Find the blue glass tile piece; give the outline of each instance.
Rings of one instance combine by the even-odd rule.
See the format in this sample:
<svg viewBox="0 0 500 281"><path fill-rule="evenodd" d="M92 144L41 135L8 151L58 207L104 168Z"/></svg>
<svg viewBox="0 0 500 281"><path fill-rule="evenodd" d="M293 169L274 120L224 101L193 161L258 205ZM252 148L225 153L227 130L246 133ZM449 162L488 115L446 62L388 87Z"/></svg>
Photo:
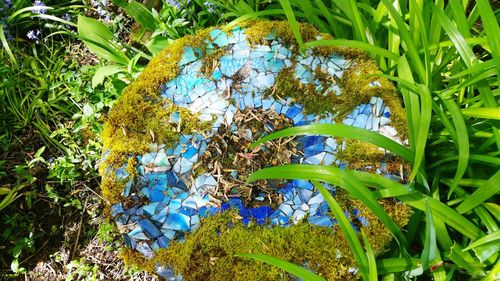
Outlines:
<svg viewBox="0 0 500 281"><path fill-rule="evenodd" d="M156 238L160 236L162 234L154 224L150 221L146 219L143 219L138 222L142 229L144 233L150 237L151 238Z"/></svg>
<svg viewBox="0 0 500 281"><path fill-rule="evenodd" d="M141 227L137 227L129 233L129 237L132 239L137 240L148 240L151 238L147 236L146 235Z"/></svg>
<svg viewBox="0 0 500 281"><path fill-rule="evenodd" d="M170 268L165 266L159 265L156 268L156 273L164 279L164 280L169 281L182 281L183 279L181 275L176 275L174 271Z"/></svg>
<svg viewBox="0 0 500 281"><path fill-rule="evenodd" d="M144 256L149 259L153 258L153 252L151 248L148 244L149 243L144 242L140 242L136 245L135 249L139 252Z"/></svg>
<svg viewBox="0 0 500 281"><path fill-rule="evenodd" d="M308 220L309 223L312 224L324 227L332 227L333 225L333 223L329 216L314 216L313 217L309 217Z"/></svg>
<svg viewBox="0 0 500 281"><path fill-rule="evenodd" d="M214 70L212 74L212 78L215 80L220 80L222 77L222 73L219 69L215 69L217 70Z"/></svg>
<svg viewBox="0 0 500 281"><path fill-rule="evenodd" d="M111 215L114 217L118 215L118 214L122 214L124 212L123 205L120 203L118 203L114 205L111 208Z"/></svg>
<svg viewBox="0 0 500 281"><path fill-rule="evenodd" d="M151 216L155 214L156 213L156 209L158 205L158 203L151 203L141 208L143 209L143 210Z"/></svg>
<svg viewBox="0 0 500 281"><path fill-rule="evenodd" d="M163 199L165 195L163 191L156 189L152 189L149 198L151 202L161 202Z"/></svg>
<svg viewBox="0 0 500 281"><path fill-rule="evenodd" d="M258 225L263 225L266 221L267 218L273 213L273 209L269 206L260 206L262 207L258 207L249 209L249 211L251 215L256 221Z"/></svg>
<svg viewBox="0 0 500 281"><path fill-rule="evenodd" d="M181 231L188 231L189 229L189 219L190 218L185 215L177 213L170 213L167 217L164 226L169 229Z"/></svg>
<svg viewBox="0 0 500 281"><path fill-rule="evenodd" d="M198 59L198 58L195 53L195 52L192 47L188 46L184 48L184 51L180 61L180 66L185 65Z"/></svg>
<svg viewBox="0 0 500 281"><path fill-rule="evenodd" d="M363 114L359 114L352 125L353 126L360 128L365 128L368 119L368 115Z"/></svg>

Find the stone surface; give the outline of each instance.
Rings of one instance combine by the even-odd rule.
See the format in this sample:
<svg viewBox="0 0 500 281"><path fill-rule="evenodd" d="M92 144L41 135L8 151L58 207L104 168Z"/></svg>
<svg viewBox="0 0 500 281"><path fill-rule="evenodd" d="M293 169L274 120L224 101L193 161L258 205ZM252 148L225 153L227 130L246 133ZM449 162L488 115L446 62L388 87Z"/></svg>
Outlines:
<svg viewBox="0 0 500 281"><path fill-rule="evenodd" d="M315 55L310 49L301 55L294 54L293 48L273 36L259 44L253 45L248 42L244 29L237 27L229 31L213 28L205 42L207 49L186 45L178 64L180 73L161 87L161 97L196 114L201 120L211 122L208 131L190 134L180 134L178 140L171 146L159 143L152 145L149 153L135 156L137 172L133 180L127 172L127 164L113 171L116 177L126 182L122 195L128 200L111 206L111 214L117 223L127 245L150 259L159 248L166 248L172 240L182 240L187 233L196 229L203 218L233 208L237 209L243 224L254 223L271 227L289 227L305 219L311 224L331 228L338 222L329 215L329 208L322 195L307 181L298 180L266 183L271 192L264 192L265 188L256 190L250 203L235 188L221 192L220 176L214 168L198 169L207 163L207 153L213 153L213 143L222 128L250 143L275 129L275 123L254 119L264 125L266 130L254 131L248 126L243 131L236 119L271 111L292 126L319 123L335 123L336 111L326 114L312 114L291 98L277 98L268 94L274 87L279 73L285 69L293 69L293 78L320 91L326 88L338 96L345 94L338 82L349 69L356 66L357 62L337 54L326 56ZM328 136L304 136L294 140L293 153L279 163L298 163L318 165L334 165L343 168L348 164L336 158L337 153L346 144ZM400 142L398 133L391 125L391 110L380 97L373 97L366 103L360 103L342 120L343 124L374 131ZM225 50L214 64L215 68L208 75L202 61L204 56L214 49ZM166 266L158 265L157 270L158 274L169 280L182 279ZM358 209L346 215L351 219L356 219L366 226L371 224ZM315 71L320 71L331 77L331 82L326 85L315 78ZM241 180L242 174L235 169L228 172L233 181ZM397 178L382 165L377 171L389 178ZM181 125L179 114L172 114L171 122ZM370 82L369 87L380 87L380 81ZM251 159L256 156L245 151L244 159ZM268 199L271 195L281 199L272 203ZM335 187L327 185L329 191L335 195ZM229 149L226 153L240 153Z"/></svg>

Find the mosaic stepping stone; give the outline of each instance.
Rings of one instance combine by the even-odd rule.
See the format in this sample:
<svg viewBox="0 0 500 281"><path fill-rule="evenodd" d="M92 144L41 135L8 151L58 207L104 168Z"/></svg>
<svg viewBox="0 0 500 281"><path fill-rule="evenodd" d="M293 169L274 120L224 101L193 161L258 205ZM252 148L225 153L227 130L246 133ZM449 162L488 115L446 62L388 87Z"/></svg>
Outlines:
<svg viewBox="0 0 500 281"><path fill-rule="evenodd" d="M126 245L122 255L126 262L136 264L169 280L259 280L294 279L280 270L268 265L235 257L235 253L253 252L273 255L307 267L332 280L356 278L357 267L343 236L323 197L308 180L272 180L246 183L248 175L264 167L294 163L317 165L332 165L345 169L355 169L376 173L400 182L405 182L409 169L408 164L386 151L364 142L316 135L276 140L254 149L249 149L249 144L268 134L288 127L319 123L340 123L377 132L402 144L406 144L405 122L402 107L394 88L386 79L368 75L378 73L376 66L362 51L348 48L322 47L299 52L287 22L252 21L239 26L214 28L178 40L153 59L136 81L130 84L111 112L103 133L105 150L101 167L103 195L111 202L110 213ZM328 190L337 198L355 229L367 233L375 252L381 252L392 236L368 209L341 189L325 184ZM410 214L409 208L402 203L386 199L379 202L399 225L405 225ZM328 37L308 25L301 25L301 31L306 41Z"/></svg>

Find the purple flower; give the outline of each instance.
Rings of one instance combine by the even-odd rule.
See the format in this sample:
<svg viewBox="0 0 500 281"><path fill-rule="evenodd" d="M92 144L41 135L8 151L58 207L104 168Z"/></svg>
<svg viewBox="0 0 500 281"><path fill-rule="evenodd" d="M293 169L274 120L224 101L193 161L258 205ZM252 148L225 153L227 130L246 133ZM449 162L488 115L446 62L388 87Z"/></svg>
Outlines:
<svg viewBox="0 0 500 281"><path fill-rule="evenodd" d="M67 13L66 13L62 16L62 20L63 19L67 21L71 21L71 16Z"/></svg>
<svg viewBox="0 0 500 281"><path fill-rule="evenodd" d="M33 2L33 6L36 7L42 7L46 5L40 0L36 0ZM37 9L33 9L33 12L36 13L43 14L45 13L47 9L43 8L39 8Z"/></svg>
<svg viewBox="0 0 500 281"><path fill-rule="evenodd" d="M35 41L38 45L39 41L39 35L41 34L40 30L30 30L27 34L27 38L31 40L35 40Z"/></svg>
<svg viewBox="0 0 500 281"><path fill-rule="evenodd" d="M179 2L174 0L166 0L167 4L172 7L176 7L177 9L181 9L181 6Z"/></svg>
<svg viewBox="0 0 500 281"><path fill-rule="evenodd" d="M37 39L35 32L36 31L30 30L27 34L28 39L34 40Z"/></svg>
<svg viewBox="0 0 500 281"><path fill-rule="evenodd" d="M214 12L215 4L213 2L209 1L205 1L204 4L207 8L207 10L209 13L213 13Z"/></svg>

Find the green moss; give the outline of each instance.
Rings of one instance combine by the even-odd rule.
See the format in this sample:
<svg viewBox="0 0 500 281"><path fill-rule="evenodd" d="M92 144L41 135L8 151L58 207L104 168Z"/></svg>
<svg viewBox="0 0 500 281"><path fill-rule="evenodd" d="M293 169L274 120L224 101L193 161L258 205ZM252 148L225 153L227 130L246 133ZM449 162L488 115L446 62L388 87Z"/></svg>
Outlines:
<svg viewBox="0 0 500 281"><path fill-rule="evenodd" d="M355 164L362 166L371 164L375 163L379 163L384 160L385 154L383 150L381 150L376 146L370 143L358 140L352 139L345 139L345 147L337 152L336 158L343 162ZM343 141L340 139L336 139L338 143Z"/></svg>
<svg viewBox="0 0 500 281"><path fill-rule="evenodd" d="M103 177L101 183L101 191L104 197L108 200L109 204L110 205L111 205L115 204L124 200L124 197L122 196L122 192L125 185L125 181L119 181L114 174L110 173L110 174Z"/></svg>
<svg viewBox="0 0 500 281"><path fill-rule="evenodd" d="M340 81L340 85L343 92L342 95L334 97L337 104L338 114L335 121L339 123L360 104L369 102L372 97L380 97L391 110L391 124L397 131L402 140L407 138L407 131L405 113L402 107L400 99L393 84L385 78L370 76L381 73L373 60L357 60L354 66L345 71ZM370 86L370 82L376 81L380 82L381 86Z"/></svg>
<svg viewBox="0 0 500 281"><path fill-rule="evenodd" d="M336 101L334 99L335 94L330 92L325 93L317 91L315 83L302 84L299 80L295 78L294 69L293 64L292 67L283 69L277 76L275 82L275 86L265 92L265 97L270 95L276 98L280 98L291 97L296 102L304 106L304 111L308 114L321 114L329 112L332 112L336 105ZM318 77L322 83L326 85L325 77Z"/></svg>
<svg viewBox="0 0 500 281"><path fill-rule="evenodd" d="M240 222L236 212L225 212L202 220L200 227L194 232L186 235L186 242L174 242L166 249L161 249L153 259L149 260L142 258L134 252L128 252L124 262L128 264L135 264L150 270L157 264L167 264L183 275L185 280L290 280L289 276L280 269L260 262L236 257L237 253L257 253L271 255L298 264L306 265L313 270L329 280L352 280L358 277L347 272L347 268L356 266L355 262L344 235L338 226L328 228L311 225L303 221L292 227L285 228L279 227L268 228L258 226L251 222L248 228ZM361 227L368 235L370 242L376 253L380 253L391 238L391 234L378 220L375 215L360 203L349 198L340 190L337 197L343 208L350 211L357 207L370 222L369 227ZM410 214L409 207L391 200L384 200L380 203L398 224L403 225L407 223Z"/></svg>

